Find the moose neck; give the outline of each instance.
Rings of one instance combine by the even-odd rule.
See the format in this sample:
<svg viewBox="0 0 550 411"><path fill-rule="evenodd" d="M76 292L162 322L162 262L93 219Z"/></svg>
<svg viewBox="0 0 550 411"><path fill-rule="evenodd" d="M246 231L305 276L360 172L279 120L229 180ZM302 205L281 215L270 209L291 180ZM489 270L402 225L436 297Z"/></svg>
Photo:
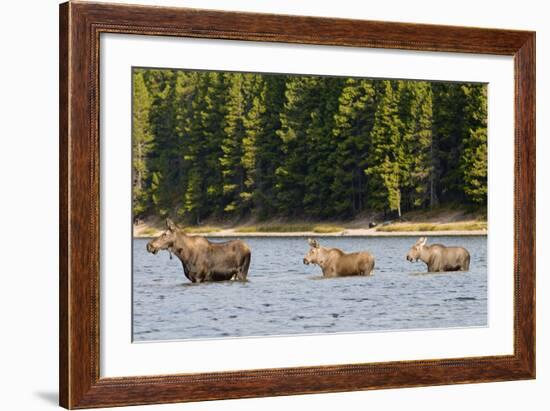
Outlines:
<svg viewBox="0 0 550 411"><path fill-rule="evenodd" d="M421 247L420 252L420 258L424 263L428 264L430 259L431 254L429 251L430 246L427 246L425 245Z"/></svg>
<svg viewBox="0 0 550 411"><path fill-rule="evenodd" d="M171 248L171 252L173 252L179 259L183 261L188 259L189 248L186 243L187 237L185 233L178 231L176 234L176 238Z"/></svg>
<svg viewBox="0 0 550 411"><path fill-rule="evenodd" d="M329 254L331 250L331 249L324 248L320 248L319 253L322 257L318 259L318 263L317 263L321 269L323 269L327 266L329 259Z"/></svg>

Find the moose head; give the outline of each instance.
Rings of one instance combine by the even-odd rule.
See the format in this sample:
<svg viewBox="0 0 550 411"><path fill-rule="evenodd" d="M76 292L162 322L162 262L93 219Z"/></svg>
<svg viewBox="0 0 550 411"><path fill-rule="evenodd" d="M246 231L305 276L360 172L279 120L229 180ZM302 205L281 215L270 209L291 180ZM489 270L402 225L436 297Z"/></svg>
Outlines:
<svg viewBox="0 0 550 411"><path fill-rule="evenodd" d="M315 239L308 239L308 243L311 247L309 251L303 259L303 263L307 265L312 264L321 264L324 260L324 249L320 247L319 243Z"/></svg>
<svg viewBox="0 0 550 411"><path fill-rule="evenodd" d="M177 236L177 227L175 223L170 219L166 219L166 229L159 237L155 238L148 242L146 247L148 252L155 254L160 250L170 250L173 246Z"/></svg>
<svg viewBox="0 0 550 411"><path fill-rule="evenodd" d="M427 237L420 237L416 242L411 248L407 254L406 259L411 262L418 261L420 258L423 247L425 246L427 241Z"/></svg>

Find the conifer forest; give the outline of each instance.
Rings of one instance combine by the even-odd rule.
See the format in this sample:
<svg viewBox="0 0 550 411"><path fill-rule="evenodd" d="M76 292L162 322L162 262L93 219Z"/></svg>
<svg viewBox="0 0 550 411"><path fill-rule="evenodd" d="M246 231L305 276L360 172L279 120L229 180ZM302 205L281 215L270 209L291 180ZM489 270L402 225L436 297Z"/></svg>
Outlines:
<svg viewBox="0 0 550 411"><path fill-rule="evenodd" d="M251 217L260 220L276 218L329 220L352 219L366 211L378 211L390 216L399 216L404 212L455 204L485 208L487 200L487 84L294 75L134 68L132 72L132 160L133 216L137 218L169 216L190 224L199 224L206 219L235 220Z"/></svg>

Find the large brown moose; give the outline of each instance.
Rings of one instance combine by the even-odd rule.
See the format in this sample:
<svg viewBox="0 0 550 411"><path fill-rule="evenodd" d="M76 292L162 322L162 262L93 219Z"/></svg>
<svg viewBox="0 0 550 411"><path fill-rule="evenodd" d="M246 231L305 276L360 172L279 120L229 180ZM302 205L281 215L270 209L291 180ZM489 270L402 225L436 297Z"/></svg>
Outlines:
<svg viewBox="0 0 550 411"><path fill-rule="evenodd" d="M251 258L251 252L247 244L240 240L234 240L221 243L212 243L202 236L188 236L169 219L166 219L167 230L147 244L147 251L154 254L161 250L167 250L177 256L182 263L184 272L187 278L194 283L213 281L238 280L242 281L246 280Z"/></svg>
<svg viewBox="0 0 550 411"><path fill-rule="evenodd" d="M409 251L405 258L411 262L420 260L427 264L428 272L461 271L468 271L470 263L470 254L464 247L447 247L440 244L426 245L427 241L427 237L420 237Z"/></svg>
<svg viewBox="0 0 550 411"><path fill-rule="evenodd" d="M303 263L307 265L312 264L316 264L321 267L324 277L353 276L367 276L372 275L372 271L374 267L374 258L369 252L359 252L347 254L341 250L336 248L329 248L321 247L317 241L309 238L308 242L311 247L307 255L303 258Z"/></svg>

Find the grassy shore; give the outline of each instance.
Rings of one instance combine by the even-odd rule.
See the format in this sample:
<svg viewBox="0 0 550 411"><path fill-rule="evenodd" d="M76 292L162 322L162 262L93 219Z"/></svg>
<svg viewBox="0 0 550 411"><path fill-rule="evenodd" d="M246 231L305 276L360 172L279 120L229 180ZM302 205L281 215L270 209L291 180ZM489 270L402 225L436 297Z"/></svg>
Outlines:
<svg viewBox="0 0 550 411"><path fill-rule="evenodd" d="M445 231L472 231L487 230L487 221L464 221L466 222L444 223L397 223L381 226L377 228L377 231L384 232L422 232Z"/></svg>
<svg viewBox="0 0 550 411"><path fill-rule="evenodd" d="M278 221L262 222L218 223L214 222L198 226L187 226L181 227L186 233L211 236L230 237L275 236L403 236L430 235L487 235L486 215L478 212L470 212L458 209L439 209L407 213L401 220L385 221L380 216L370 215L350 221L319 222L299 221ZM164 229L164 222L160 219L149 219L134 226L134 237L151 237L159 235ZM377 223L371 228L371 222Z"/></svg>
<svg viewBox="0 0 550 411"><path fill-rule="evenodd" d="M234 231L238 233L285 233L308 232L323 234L343 232L345 228L341 226L326 224L315 224L293 223L286 223L284 224L272 224L250 225L235 228Z"/></svg>

